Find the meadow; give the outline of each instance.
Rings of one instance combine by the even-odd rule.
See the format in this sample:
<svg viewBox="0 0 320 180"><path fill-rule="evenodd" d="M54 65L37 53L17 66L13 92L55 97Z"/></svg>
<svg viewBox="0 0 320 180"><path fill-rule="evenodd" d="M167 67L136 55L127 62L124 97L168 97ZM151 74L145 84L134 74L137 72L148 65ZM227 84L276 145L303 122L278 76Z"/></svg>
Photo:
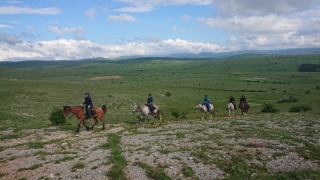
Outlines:
<svg viewBox="0 0 320 180"><path fill-rule="evenodd" d="M225 59L206 59L202 60L145 58L119 61L109 61L101 60L49 62L33 61L5 63L0 64L1 72L0 81L1 85L0 96L2 102L0 106L2 123L0 129L15 128L21 129L30 128L39 128L48 126L48 118L51 111L55 108L60 108L64 105L78 105L83 102L85 92L90 92L94 105L100 107L104 104L108 106L107 123L137 123L137 118L132 114L133 102L145 103L148 93L152 93L156 104L160 106L164 114L164 121L178 119L171 115L173 111L183 115L181 119L199 119L199 112L194 109L195 105L202 102L203 98L207 94L215 106L215 117L222 117L227 115L226 107L230 95L235 96L237 106L241 95L245 95L251 107L249 114L259 114L263 104L271 103L282 112L287 112L294 103L275 103L284 99L296 98L299 104L307 104L311 106L313 114L319 112L320 102L319 98L320 92L320 73L305 73L297 72L298 66L303 63L320 63L319 54L294 56L290 55L269 55L256 57L248 55L242 57ZM121 76L121 79L88 80L98 76L116 76ZM165 96L166 92L170 92L170 97ZM73 119L70 123L77 123ZM240 114L238 109L236 115Z"/></svg>
<svg viewBox="0 0 320 180"><path fill-rule="evenodd" d="M320 72L298 72L299 65L305 63L320 64L320 54L298 55L261 55L245 54L234 57L219 59L181 59L159 58L141 58L126 60L101 60L97 59L78 61L46 61L0 62L0 69L0 123L0 131L5 132L9 130L14 133L1 137L2 141L20 138L24 136L22 132L29 129L45 129L52 126L49 117L50 113L56 109L62 109L63 105L78 105L84 101L84 92L89 92L95 106L107 105L107 112L105 116L106 126L111 128L120 126L131 132L137 132L139 115L132 112L134 102L145 103L148 93L152 93L155 103L161 107L164 121L156 126L145 126L145 128L160 128L169 124L200 124L202 128L211 124L206 120L200 120L202 114L194 108L197 103L202 103L204 95L208 95L215 106L215 112L211 121L218 123L216 128L224 129L223 121L227 121L242 134L240 138L252 136L240 125L255 125L250 128L261 138L277 138L272 136L273 131L283 138L308 144L311 152L319 151L319 142ZM308 125L304 135L312 137L310 141L293 138L294 128L290 130L290 136L279 132L266 123L283 120L282 128L299 122L295 117L310 117L305 120ZM245 95L251 108L247 116L242 116L238 107L234 118L227 118L228 114L226 108L230 95L235 96L237 106L241 95ZM227 177L234 178L238 176L248 177L254 172L264 174L268 170L251 171L246 168L242 171L251 172L249 175L237 170L223 169L224 165L217 162L208 162L219 166L226 174L216 177ZM70 116L65 124L57 128L62 131L73 133L79 120ZM261 110L265 104L271 104L280 111L267 118ZM289 112L290 108L299 105L307 105L311 107L310 111L295 113ZM201 157L200 151L189 150L194 157L198 157L201 162L207 157ZM89 79L102 76L121 76L121 78L115 78L91 80ZM320 158L317 154L310 157L320 166ZM245 123L247 118L260 123ZM172 149L166 147L164 154L169 154ZM272 179L273 175L264 175L260 177ZM264 134L260 130L269 127L268 132ZM93 133L101 133L99 125ZM175 135L185 137L185 131ZM184 164L184 170L194 171ZM303 173L303 175L316 172L311 170ZM185 177L204 179L194 175ZM1 150L9 149L1 144ZM226 129L230 136L236 136ZM301 155L307 156L301 149ZM141 168L147 164L138 164ZM280 173L278 177L287 177ZM210 137L217 139L213 135L209 133ZM207 147L208 152L214 150ZM80 131L86 131L82 126ZM225 146L225 142L218 146ZM4 158L1 162L8 162ZM219 148L220 152L225 148ZM319 177L317 173L314 177Z"/></svg>

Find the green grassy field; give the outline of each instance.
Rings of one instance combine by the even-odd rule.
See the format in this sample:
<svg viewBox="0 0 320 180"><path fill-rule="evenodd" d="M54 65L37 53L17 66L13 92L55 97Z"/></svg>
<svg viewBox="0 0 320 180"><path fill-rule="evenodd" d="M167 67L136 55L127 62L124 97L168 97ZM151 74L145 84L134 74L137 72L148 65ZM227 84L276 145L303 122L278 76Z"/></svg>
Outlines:
<svg viewBox="0 0 320 180"><path fill-rule="evenodd" d="M194 109L195 105L202 102L206 93L215 105L214 119L227 115L226 106L230 95L235 96L237 105L241 95L245 95L251 107L249 115L259 114L264 103L271 103L282 112L288 112L289 108L298 104L303 104L312 106L311 113L319 113L320 101L320 73L304 73L296 71L301 63L320 63L320 54L313 55L271 55L259 56L245 55L237 58L196 60L180 59L168 59L146 58L118 61L61 61L53 62L35 61L0 63L0 98L2 102L0 106L0 118L1 122L0 129L6 129L10 127L14 129L36 128L47 127L50 122L48 118L51 111L55 108L60 108L64 105L77 105L83 102L85 92L90 92L95 106L107 105L108 111L105 117L107 124L124 123L137 124L137 115L132 114L133 102L142 103L146 101L148 93L152 93L156 104L160 105L163 112L164 121L183 120L183 118L176 118L171 115L172 110L184 114L186 119L197 119L201 117L201 113ZM122 76L122 79L89 80L90 78L100 76L113 76L115 75ZM299 102L289 103L275 103L283 99L291 98L297 98ZM78 123L73 119L67 121L70 126ZM170 98L165 96L165 92L171 92ZM240 110L237 110L236 115L240 116Z"/></svg>

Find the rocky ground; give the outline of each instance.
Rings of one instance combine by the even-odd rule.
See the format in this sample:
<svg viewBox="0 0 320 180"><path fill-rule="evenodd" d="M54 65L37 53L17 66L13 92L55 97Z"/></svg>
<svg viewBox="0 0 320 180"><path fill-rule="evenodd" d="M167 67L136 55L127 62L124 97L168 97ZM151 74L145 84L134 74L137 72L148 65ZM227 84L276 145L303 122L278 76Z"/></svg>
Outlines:
<svg viewBox="0 0 320 180"><path fill-rule="evenodd" d="M26 130L15 132L11 129L0 132L2 137L0 148L0 179L113 179L106 175L113 165L109 160L112 149L106 149L101 146L108 143L108 134L113 133L121 137L120 147L127 164L123 171L125 178L134 180L157 179L138 163L142 163L157 171L163 171L170 179L198 179L205 180L223 178L234 176L243 176L254 179L263 176L302 170L320 170L320 160L317 154L320 144L320 123L318 115L291 114L268 115L240 116L232 118L215 118L211 120L190 120L168 121L155 125L114 125L102 131L98 125L92 132L81 129L80 133L69 131L62 131L55 127L40 129Z"/></svg>

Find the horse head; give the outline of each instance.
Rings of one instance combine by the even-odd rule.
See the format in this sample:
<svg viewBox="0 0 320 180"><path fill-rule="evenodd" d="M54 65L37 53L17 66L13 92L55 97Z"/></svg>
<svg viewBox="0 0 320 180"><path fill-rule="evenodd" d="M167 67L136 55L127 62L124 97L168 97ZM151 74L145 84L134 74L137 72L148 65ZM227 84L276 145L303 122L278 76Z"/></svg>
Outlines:
<svg viewBox="0 0 320 180"><path fill-rule="evenodd" d="M133 113L137 112L139 107L140 106L136 103L134 103Z"/></svg>
<svg viewBox="0 0 320 180"><path fill-rule="evenodd" d="M65 117L69 114L71 110L70 106L65 105L64 107L63 105L63 117Z"/></svg>
<svg viewBox="0 0 320 180"><path fill-rule="evenodd" d="M201 104L197 104L195 107L195 109L202 109L202 105Z"/></svg>

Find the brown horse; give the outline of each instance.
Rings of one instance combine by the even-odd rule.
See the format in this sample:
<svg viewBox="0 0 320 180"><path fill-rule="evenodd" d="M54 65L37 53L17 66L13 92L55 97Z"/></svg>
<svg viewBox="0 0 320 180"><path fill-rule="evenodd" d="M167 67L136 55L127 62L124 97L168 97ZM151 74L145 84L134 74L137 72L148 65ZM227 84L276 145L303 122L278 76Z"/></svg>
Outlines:
<svg viewBox="0 0 320 180"><path fill-rule="evenodd" d="M249 107L248 106L246 103L242 102L241 102L240 106L242 113L242 115L246 115L248 112Z"/></svg>
<svg viewBox="0 0 320 180"><path fill-rule="evenodd" d="M77 132L79 132L80 124L83 124L86 128L88 131L90 128L85 124L84 120L86 116L84 113L83 107L81 106L69 106L65 105L64 107L63 105L63 116L65 117L70 113L76 115L79 120L78 129L77 127ZM91 113L93 120L94 118L95 123L92 125L91 129L93 129L93 127L98 123L97 116L103 124L103 128L101 129L105 129L105 125L104 120L103 118L106 113L107 109L108 108L104 105L103 104L101 108L97 107L94 107L92 110L92 115Z"/></svg>

